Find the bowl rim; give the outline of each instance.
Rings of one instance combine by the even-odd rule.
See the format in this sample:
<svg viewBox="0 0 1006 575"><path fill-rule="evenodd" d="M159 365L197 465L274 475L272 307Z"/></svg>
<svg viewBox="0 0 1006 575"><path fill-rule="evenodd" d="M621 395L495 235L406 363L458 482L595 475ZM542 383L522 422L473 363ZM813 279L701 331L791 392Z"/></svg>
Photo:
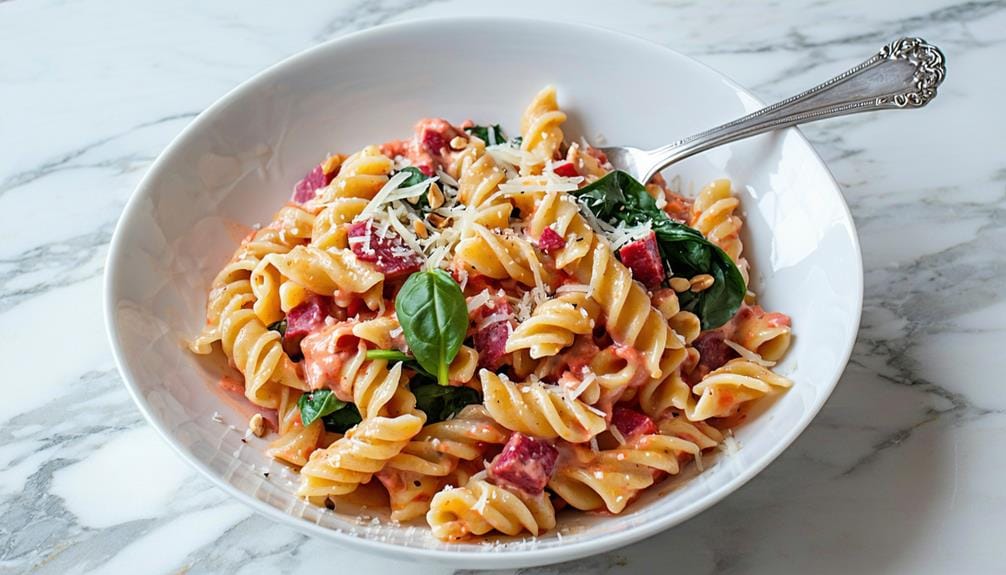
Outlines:
<svg viewBox="0 0 1006 575"><path fill-rule="evenodd" d="M804 145L831 181L845 215L856 257L854 262L856 314L851 337L841 355L841 367L798 423L769 449L724 486L693 501L685 512L666 515L654 521L586 540L543 549L521 548L487 552L478 545L470 550L409 547L342 533L293 516L236 488L191 454L155 416L142 392L121 345L115 315L117 289L115 284L120 272L126 223L133 218L169 159L186 146L207 120L296 62L344 44L409 28L421 28L436 24L453 25L542 25L607 36L666 52L683 61L711 72L736 92L763 106L764 102L730 77L704 63L657 42L632 34L598 25L521 17L459 16L455 17L425 17L379 25L336 37L286 57L245 80L212 103L178 133L153 162L128 199L117 223L109 246L103 281L103 313L106 332L115 362L127 390L146 420L179 456L213 484L262 515L305 534L319 537L336 544L396 559L416 559L464 567L500 568L540 565L576 559L609 551L640 541L687 521L733 493L762 471L799 437L823 408L846 369L857 339L862 313L864 288L862 251L855 223L840 186L823 160L798 128L786 129Z"/></svg>

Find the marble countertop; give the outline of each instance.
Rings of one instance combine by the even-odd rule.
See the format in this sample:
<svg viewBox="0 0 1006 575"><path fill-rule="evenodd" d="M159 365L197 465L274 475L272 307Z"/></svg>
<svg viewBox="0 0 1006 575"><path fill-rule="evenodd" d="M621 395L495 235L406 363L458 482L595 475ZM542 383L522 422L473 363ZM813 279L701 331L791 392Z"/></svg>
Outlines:
<svg viewBox="0 0 1006 575"><path fill-rule="evenodd" d="M0 342L0 573L330 572L335 565L352 565L357 573L450 573L444 566L405 564L333 547L262 519L199 477L160 440L132 404L112 362L101 319L101 277L108 243L121 208L155 156L199 111L246 78L288 55L344 33L390 21L462 14L519 14L605 25L656 40L716 67L770 101L788 95L863 60L884 43L901 35L920 35L945 49L950 73L938 99L923 112L856 117L810 126L804 130L841 182L859 229L866 269L864 318L851 364L831 400L804 435L761 475L709 511L650 540L605 555L521 573L638 573L669 569L685 573L989 573L1006 569L1000 524L1006 513L1005 391L1001 379L1006 369L1006 157L1003 152L1005 77L1000 72L1006 51L1006 1L758 1L509 2L314 0L293 3L0 0Z"/></svg>

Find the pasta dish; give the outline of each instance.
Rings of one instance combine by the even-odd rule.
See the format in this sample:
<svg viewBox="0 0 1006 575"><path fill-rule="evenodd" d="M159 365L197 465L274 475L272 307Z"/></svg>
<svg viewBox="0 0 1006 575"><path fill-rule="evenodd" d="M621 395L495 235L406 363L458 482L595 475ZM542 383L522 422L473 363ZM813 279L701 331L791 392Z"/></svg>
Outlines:
<svg viewBox="0 0 1006 575"><path fill-rule="evenodd" d="M557 509L620 514L639 494L727 441L758 399L786 390L792 383L771 369L791 344L789 316L762 310L748 285L749 269L742 246L740 206L728 180L716 180L688 198L659 177L644 183L610 166L602 150L567 138L553 87L538 93L522 116L519 133L510 138L499 125L453 124L441 119L421 119L411 138L369 146L349 156L330 155L295 185L291 199L269 223L250 232L211 284L204 329L189 345L198 355L222 352L240 376L221 381L256 407L248 426L256 436L271 435L268 454L300 471L299 497L333 510L360 491L378 492L394 522L426 521L437 538L455 542L493 533L538 535L556 527Z"/></svg>

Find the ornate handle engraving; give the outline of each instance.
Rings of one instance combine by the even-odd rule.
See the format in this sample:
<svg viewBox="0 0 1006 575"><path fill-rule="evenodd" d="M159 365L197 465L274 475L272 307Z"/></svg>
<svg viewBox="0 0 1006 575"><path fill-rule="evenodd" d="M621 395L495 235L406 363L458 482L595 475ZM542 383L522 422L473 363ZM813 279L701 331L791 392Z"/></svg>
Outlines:
<svg viewBox="0 0 1006 575"><path fill-rule="evenodd" d="M672 163L717 146L766 132L816 120L875 110L916 108L924 106L936 96L938 87L945 78L946 70L944 56L939 49L920 38L902 38L885 46L874 56L855 67L809 90L726 124L645 153L645 160L635 165L646 167L639 174L645 182L656 172Z"/></svg>

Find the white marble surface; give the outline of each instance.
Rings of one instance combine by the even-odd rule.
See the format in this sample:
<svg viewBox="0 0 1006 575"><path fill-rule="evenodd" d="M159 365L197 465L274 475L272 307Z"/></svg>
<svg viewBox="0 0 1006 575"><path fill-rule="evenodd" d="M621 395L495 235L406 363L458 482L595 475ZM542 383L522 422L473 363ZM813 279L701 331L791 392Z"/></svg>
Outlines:
<svg viewBox="0 0 1006 575"><path fill-rule="evenodd" d="M347 32L389 21L456 14L521 14L604 25L657 40L722 70L767 99L782 97L856 63L898 35L921 35L945 49L949 77L935 103L920 112L838 120L804 129L841 182L859 227L866 268L866 300L860 337L847 373L824 410L804 435L764 473L711 510L653 539L606 555L522 573L634 573L670 570L686 573L994 573L1006 569L1001 523L1006 514L1006 410L1006 353L1006 157L1003 152L1006 33L1006 1L913 1L549 2L307 1L294 3L0 0L0 366L0 573L345 572L449 573L444 567L400 563L339 549L260 519L197 476L145 424L119 380L103 333L100 298L103 261L113 227L129 194L159 151L201 110L243 79L290 54Z"/></svg>

